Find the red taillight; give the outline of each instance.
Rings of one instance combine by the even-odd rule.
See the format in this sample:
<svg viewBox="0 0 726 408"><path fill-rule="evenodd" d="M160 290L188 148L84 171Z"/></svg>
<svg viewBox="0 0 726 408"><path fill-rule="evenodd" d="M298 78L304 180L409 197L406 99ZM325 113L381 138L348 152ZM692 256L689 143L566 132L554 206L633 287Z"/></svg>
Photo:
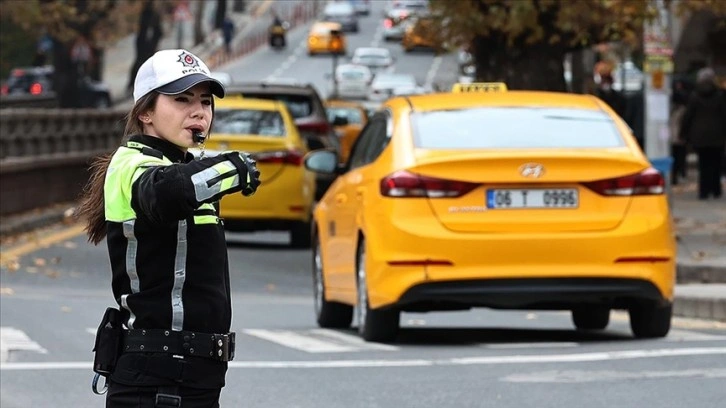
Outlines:
<svg viewBox="0 0 726 408"><path fill-rule="evenodd" d="M328 123L322 122L312 122L310 123L298 124L297 126L300 132L306 132L320 134L325 134L330 131L330 127Z"/></svg>
<svg viewBox="0 0 726 408"><path fill-rule="evenodd" d="M383 24L386 29L390 29L393 25L393 21L389 18L386 18L383 23Z"/></svg>
<svg viewBox="0 0 726 408"><path fill-rule="evenodd" d="M434 178L419 175L404 171L398 171L380 180L380 191L383 196L390 197L418 197L441 198L450 198L462 196L477 187L477 183L472 183Z"/></svg>
<svg viewBox="0 0 726 408"><path fill-rule="evenodd" d="M33 83L30 88L30 94L34 95L38 95L42 93L42 85L39 83Z"/></svg>
<svg viewBox="0 0 726 408"><path fill-rule="evenodd" d="M285 150L283 151L270 151L255 153L253 156L258 163L273 164L287 164L299 166L303 163L303 153L297 150Z"/></svg>
<svg viewBox="0 0 726 408"><path fill-rule="evenodd" d="M453 266L453 262L446 260L420 259L422 260L403 260L387 261L388 265L393 266L446 266Z"/></svg>
<svg viewBox="0 0 726 408"><path fill-rule="evenodd" d="M584 183L584 185L596 193L606 196L624 196L647 195L659 195L664 193L665 189L665 181L661 173L653 168L648 168L640 173L612 179L600 180L592 182Z"/></svg>

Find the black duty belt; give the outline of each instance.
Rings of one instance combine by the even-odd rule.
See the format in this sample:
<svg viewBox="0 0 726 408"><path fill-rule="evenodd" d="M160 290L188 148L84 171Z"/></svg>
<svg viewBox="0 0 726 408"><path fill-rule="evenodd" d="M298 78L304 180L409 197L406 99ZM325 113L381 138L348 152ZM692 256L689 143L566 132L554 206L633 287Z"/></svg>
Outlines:
<svg viewBox="0 0 726 408"><path fill-rule="evenodd" d="M224 362L233 360L235 352L235 333L221 334L215 334L187 331L178 331L158 329L133 329L123 331L123 352L138 352L167 353L175 355L201 357Z"/></svg>

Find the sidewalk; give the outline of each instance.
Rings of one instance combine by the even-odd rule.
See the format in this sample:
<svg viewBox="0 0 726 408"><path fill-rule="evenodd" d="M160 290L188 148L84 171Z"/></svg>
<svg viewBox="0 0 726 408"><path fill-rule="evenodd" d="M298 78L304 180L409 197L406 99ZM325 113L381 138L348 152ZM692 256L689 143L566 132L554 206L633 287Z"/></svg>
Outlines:
<svg viewBox="0 0 726 408"><path fill-rule="evenodd" d="M673 219L677 234L678 251L677 276L679 283L676 288L676 301L674 307L675 315L726 321L726 198L703 200L698 200L697 195L696 171L691 167L688 179L671 188L671 198Z"/></svg>
<svg viewBox="0 0 726 408"><path fill-rule="evenodd" d="M129 81L129 73L136 56L135 43L135 33L119 40L105 50L104 60L103 81L109 86L115 106L122 108L130 108L132 103L131 95L126 88ZM176 27L165 22L163 30L164 34L159 44L159 49L178 48L179 44L205 61L223 47L219 31L209 31L203 43L193 47L193 21L183 23L181 45L177 34ZM274 0L247 0L247 5L244 13L227 11L235 26L235 35L232 42L233 46L238 45L248 33L251 26L251 22L265 14L269 9ZM207 22L206 30L210 30L207 23L211 20L217 0L198 0L205 1L203 22ZM215 69L209 63L211 69Z"/></svg>

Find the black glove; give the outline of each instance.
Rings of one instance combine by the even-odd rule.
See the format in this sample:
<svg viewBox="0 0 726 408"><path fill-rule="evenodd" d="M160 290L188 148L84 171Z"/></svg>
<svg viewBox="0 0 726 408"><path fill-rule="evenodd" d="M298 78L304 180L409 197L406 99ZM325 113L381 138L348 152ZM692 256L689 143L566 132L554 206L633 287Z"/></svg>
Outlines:
<svg viewBox="0 0 726 408"><path fill-rule="evenodd" d="M242 152L230 152L222 154L236 166L242 194L245 196L250 196L254 194L261 183L259 179L260 173L256 166L256 162L248 153Z"/></svg>
<svg viewBox="0 0 726 408"><path fill-rule="evenodd" d="M260 178L260 172L256 166L256 162L249 154L245 152L241 152L240 156L246 164L247 170L247 177L245 181L240 178L240 184L243 185L242 194L245 196L250 196L254 194L261 183Z"/></svg>

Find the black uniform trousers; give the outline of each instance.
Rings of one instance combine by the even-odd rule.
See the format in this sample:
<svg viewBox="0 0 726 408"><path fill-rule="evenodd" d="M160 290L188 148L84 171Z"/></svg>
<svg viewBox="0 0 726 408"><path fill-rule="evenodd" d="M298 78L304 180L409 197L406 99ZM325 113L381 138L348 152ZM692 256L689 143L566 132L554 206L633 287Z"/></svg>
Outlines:
<svg viewBox="0 0 726 408"><path fill-rule="evenodd" d="M723 147L704 147L696 149L698 157L698 166L699 174L698 193L700 199L705 199L711 194L716 198L722 197L721 174L721 161L723 158Z"/></svg>
<svg viewBox="0 0 726 408"><path fill-rule="evenodd" d="M106 401L106 408L158 408L155 404L157 394L162 387L150 386L130 386L122 384L109 380ZM222 389L200 389L185 387L179 387L178 392L181 399L181 408L220 408L219 400Z"/></svg>

